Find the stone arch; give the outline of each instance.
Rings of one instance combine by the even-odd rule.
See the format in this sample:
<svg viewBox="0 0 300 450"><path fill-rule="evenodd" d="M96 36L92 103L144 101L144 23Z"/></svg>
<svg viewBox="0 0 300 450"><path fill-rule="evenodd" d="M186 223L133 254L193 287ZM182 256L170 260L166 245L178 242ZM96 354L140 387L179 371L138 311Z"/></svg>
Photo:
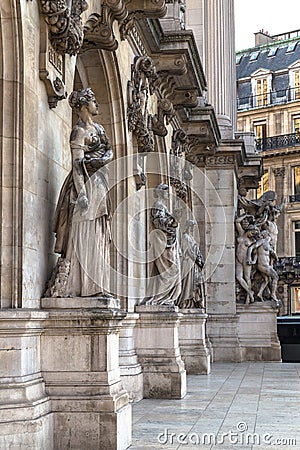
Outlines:
<svg viewBox="0 0 300 450"><path fill-rule="evenodd" d="M19 0L2 0L0 6L0 94L1 98L0 117L0 154L1 162L0 185L0 215L1 219L0 242L1 255L0 274L1 282L0 303L1 307L22 307L22 239L23 205L22 196L23 174L22 168L23 154L23 119L22 115L24 98L23 67L24 60L23 53L23 33L21 19L21 6Z"/></svg>

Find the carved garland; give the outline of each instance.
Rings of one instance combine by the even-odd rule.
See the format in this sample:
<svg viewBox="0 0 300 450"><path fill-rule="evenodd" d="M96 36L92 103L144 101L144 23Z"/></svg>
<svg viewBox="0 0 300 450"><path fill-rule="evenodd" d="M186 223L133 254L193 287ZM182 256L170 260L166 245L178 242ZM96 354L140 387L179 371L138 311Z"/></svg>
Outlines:
<svg viewBox="0 0 300 450"><path fill-rule="evenodd" d="M60 54L67 54L74 55L78 53L83 43L83 24L80 15L87 9L88 5L85 0L74 0L70 3L72 4L71 9L68 8L67 0L40 0L41 10L45 16L45 20L48 25L49 37L52 47Z"/></svg>

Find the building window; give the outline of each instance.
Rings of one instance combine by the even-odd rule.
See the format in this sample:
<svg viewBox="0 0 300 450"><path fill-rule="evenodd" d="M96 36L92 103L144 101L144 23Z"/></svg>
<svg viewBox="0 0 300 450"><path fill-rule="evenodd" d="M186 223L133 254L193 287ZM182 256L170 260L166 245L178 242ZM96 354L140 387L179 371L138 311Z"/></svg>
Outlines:
<svg viewBox="0 0 300 450"><path fill-rule="evenodd" d="M257 60L257 59L259 55L260 51L254 51L256 52L252 52L249 59L250 61L254 61Z"/></svg>
<svg viewBox="0 0 300 450"><path fill-rule="evenodd" d="M264 106L268 104L268 83L266 78L262 78L264 79L258 79L256 82L256 105L257 107Z"/></svg>
<svg viewBox="0 0 300 450"><path fill-rule="evenodd" d="M275 56L277 51L277 47L272 47L274 48L270 48L268 53L268 57L270 57Z"/></svg>
<svg viewBox="0 0 300 450"><path fill-rule="evenodd" d="M264 193L269 190L269 176L268 171L264 171L264 173L260 181L259 180L259 185L257 189L257 199L259 199L263 194ZM300 239L300 234L299 237ZM300 222L299 223L300 225ZM300 232L300 229L299 230Z"/></svg>
<svg viewBox="0 0 300 450"><path fill-rule="evenodd" d="M293 167L293 191L294 195L300 194L300 166L297 166Z"/></svg>
<svg viewBox="0 0 300 450"><path fill-rule="evenodd" d="M294 246L295 251L295 255L296 257L300 257L300 221L295 221L294 223L293 221L294 236L295 248Z"/></svg>
<svg viewBox="0 0 300 450"><path fill-rule="evenodd" d="M293 314L300 313L300 286L292 286L291 289L291 313Z"/></svg>
<svg viewBox="0 0 300 450"><path fill-rule="evenodd" d="M295 133L297 139L298 137L299 139L300 133L300 117L294 117L293 120L293 133Z"/></svg>
<svg viewBox="0 0 300 450"><path fill-rule="evenodd" d="M261 122L263 123L255 123L254 126L254 131L256 139L256 149L259 151L263 151L265 148L266 144L267 130L266 126L266 122Z"/></svg>
<svg viewBox="0 0 300 450"><path fill-rule="evenodd" d="M291 100L296 100L300 99L300 70L291 70L290 72L290 76L291 96Z"/></svg>
<svg viewBox="0 0 300 450"><path fill-rule="evenodd" d="M286 53L289 53L294 51L297 44L297 42L293 42L289 44L287 48Z"/></svg>

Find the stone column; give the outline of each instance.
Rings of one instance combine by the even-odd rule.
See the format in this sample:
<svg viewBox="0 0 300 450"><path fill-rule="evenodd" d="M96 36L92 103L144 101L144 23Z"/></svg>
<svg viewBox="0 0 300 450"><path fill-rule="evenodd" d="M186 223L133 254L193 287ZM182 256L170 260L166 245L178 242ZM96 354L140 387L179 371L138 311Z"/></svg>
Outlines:
<svg viewBox="0 0 300 450"><path fill-rule="evenodd" d="M284 197L284 183L286 170L285 167L273 168L273 173L275 177L275 191L277 195L277 204L281 203L281 202ZM279 257L286 256L285 247L285 227L284 214L282 213L277 220L278 231L277 248L277 254Z"/></svg>
<svg viewBox="0 0 300 450"><path fill-rule="evenodd" d="M222 139L232 139L236 124L236 85L235 62L235 52L234 11L234 0L210 0L204 2L204 44L205 48L204 53L204 68L208 85L208 101L215 109L219 126L221 131Z"/></svg>
<svg viewBox="0 0 300 450"><path fill-rule="evenodd" d="M207 195L207 249L205 269L207 280L207 304L206 311L208 315L207 331L213 350L213 361L240 361L240 346L238 341L237 330L235 282L235 240L234 217L237 202L236 159L234 154L230 152L231 147L230 142L228 146L223 146L224 153L219 152L214 156L206 157Z"/></svg>
<svg viewBox="0 0 300 450"><path fill-rule="evenodd" d="M44 331L41 341L41 359L42 371L46 385L46 391L51 399L54 427L54 449L76 448L94 450L124 450L129 447L131 440L131 408L127 393L123 387L120 376L119 359L119 334L122 320L126 314L125 310L120 310L119 300L114 299L86 298L42 298L42 307L49 314L44 324Z"/></svg>

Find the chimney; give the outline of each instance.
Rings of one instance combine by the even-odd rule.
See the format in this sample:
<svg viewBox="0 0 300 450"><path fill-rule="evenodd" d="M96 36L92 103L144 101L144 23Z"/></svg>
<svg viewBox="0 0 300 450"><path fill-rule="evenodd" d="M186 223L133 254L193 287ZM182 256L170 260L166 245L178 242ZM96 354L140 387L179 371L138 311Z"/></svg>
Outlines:
<svg viewBox="0 0 300 450"><path fill-rule="evenodd" d="M263 29L258 32L254 33L255 37L255 46L257 46L265 44L272 43L274 40L267 31L264 31Z"/></svg>

